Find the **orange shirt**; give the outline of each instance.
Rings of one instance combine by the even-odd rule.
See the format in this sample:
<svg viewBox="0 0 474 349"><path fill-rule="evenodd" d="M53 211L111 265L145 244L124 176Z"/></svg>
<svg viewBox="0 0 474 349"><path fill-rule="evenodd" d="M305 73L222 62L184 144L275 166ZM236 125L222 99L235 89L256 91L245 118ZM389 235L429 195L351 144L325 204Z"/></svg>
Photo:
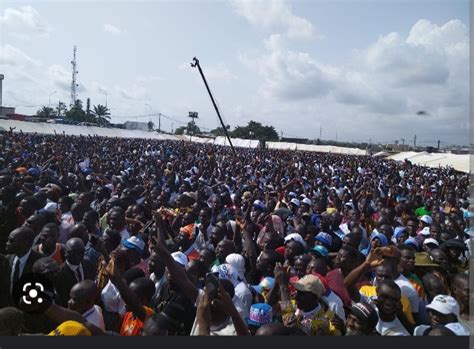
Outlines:
<svg viewBox="0 0 474 349"><path fill-rule="evenodd" d="M134 316L133 312L128 311L125 315L123 319L120 331L120 335L125 336L137 336L141 335L144 324L141 320ZM146 319L153 315L155 313L154 310L148 307L144 306L146 313Z"/></svg>

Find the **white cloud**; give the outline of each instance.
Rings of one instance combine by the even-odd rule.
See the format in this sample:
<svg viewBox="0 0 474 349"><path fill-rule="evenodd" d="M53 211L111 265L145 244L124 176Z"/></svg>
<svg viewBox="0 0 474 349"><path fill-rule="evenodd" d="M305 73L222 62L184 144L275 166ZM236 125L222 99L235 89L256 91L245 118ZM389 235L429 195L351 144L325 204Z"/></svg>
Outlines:
<svg viewBox="0 0 474 349"><path fill-rule="evenodd" d="M374 138L389 139L396 134L404 134L409 130L419 130L434 137L451 137L456 141L467 141L467 133L460 128L456 137L456 129L451 129L444 135L444 123L463 125L469 116L469 88L468 81L469 51L467 27L458 20L449 21L443 25L437 25L425 20L415 23L406 37L396 32L381 36L366 48L356 50L348 64L336 66L324 64L315 57L305 52L292 51L286 47L286 38L281 35L272 35L262 44L266 51L256 57L245 53L238 55L241 63L254 70L261 79L259 90L260 101L254 103L255 111L262 111L261 116L267 115L277 122L279 127L289 127L296 134L307 135L308 116L318 115L318 120L327 122L334 126L335 120L344 120L343 132L347 135L365 133ZM428 110L430 115L424 119L414 116L418 110ZM293 115L291 124L284 121L283 110ZM272 105L274 110L268 110L264 105ZM314 110L309 110L308 105L316 106ZM301 123L296 115L301 115ZM290 104L292 109L286 109Z"/></svg>
<svg viewBox="0 0 474 349"><path fill-rule="evenodd" d="M146 83L150 82L163 81L163 78L159 76L155 75L152 75L142 76L141 75L137 77L136 80L139 83Z"/></svg>
<svg viewBox="0 0 474 349"><path fill-rule="evenodd" d="M39 14L32 6L23 6L19 8L6 8L0 18L0 30L4 33L6 33L20 39L31 39L32 37L43 36L48 36L53 29L46 19Z"/></svg>
<svg viewBox="0 0 474 349"><path fill-rule="evenodd" d="M122 33L122 30L121 30L117 27L111 24L103 24L103 30L108 33L115 35L118 35Z"/></svg>
<svg viewBox="0 0 474 349"><path fill-rule="evenodd" d="M33 66L37 67L41 65L41 62L32 58L22 51L15 47L7 44L0 47L0 65L3 65L17 67Z"/></svg>
<svg viewBox="0 0 474 349"><path fill-rule="evenodd" d="M281 29L285 31L285 36L294 39L298 38L309 39L317 37L316 29L311 22L304 18L295 15L288 0L281 0L277 1L273 0L233 0L232 4L235 10L238 14L246 19L253 25L266 30L277 29Z"/></svg>
<svg viewBox="0 0 474 349"><path fill-rule="evenodd" d="M234 80L238 79L238 77L229 70L223 63L213 66L206 67L206 72L205 72L207 80L219 80L228 82Z"/></svg>

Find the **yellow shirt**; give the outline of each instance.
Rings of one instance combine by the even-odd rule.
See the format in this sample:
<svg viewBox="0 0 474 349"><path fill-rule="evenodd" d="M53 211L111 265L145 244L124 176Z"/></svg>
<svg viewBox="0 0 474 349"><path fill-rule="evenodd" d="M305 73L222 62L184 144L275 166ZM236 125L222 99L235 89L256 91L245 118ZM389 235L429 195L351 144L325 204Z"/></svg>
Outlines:
<svg viewBox="0 0 474 349"><path fill-rule="evenodd" d="M335 328L330 321L334 315L330 310L325 312L321 305L311 312L305 313L296 307L294 300L290 301L280 301L280 308L282 313L283 325L290 327L295 326L301 329L308 335L341 335L340 331Z"/></svg>
<svg viewBox="0 0 474 349"><path fill-rule="evenodd" d="M368 302L373 304L373 301L377 298L376 287L377 286L362 286L359 290L360 294L366 298L367 298ZM413 317L409 300L406 296L402 295L401 297L402 309L403 312L408 321L413 325L415 325L415 322Z"/></svg>

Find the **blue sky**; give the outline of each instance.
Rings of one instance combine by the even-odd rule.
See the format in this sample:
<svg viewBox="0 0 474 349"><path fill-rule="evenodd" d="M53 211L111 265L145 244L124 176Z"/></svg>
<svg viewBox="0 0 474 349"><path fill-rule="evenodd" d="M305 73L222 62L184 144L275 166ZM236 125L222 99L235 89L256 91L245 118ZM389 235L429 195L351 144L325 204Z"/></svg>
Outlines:
<svg viewBox="0 0 474 349"><path fill-rule="evenodd" d="M434 145L439 138L445 144L468 144L469 110L469 37L469 4L468 0L422 1L305 1L271 0L233 1L101 1L1 2L0 7L0 73L5 74L3 104L14 106L22 113L33 113L43 105L56 104L59 99L68 103L73 44L78 46L79 98L85 101L90 96L92 104L105 104L106 97L115 122L128 120L149 121L147 114L160 112L174 119L162 118L162 128L168 131L186 122L188 111L199 111L198 125L205 129L217 127L217 118L197 70L190 68L189 64L194 56L198 57L226 122L233 127L253 120L272 125L285 136L317 138L322 124L322 138L354 141L392 142L404 138L411 141L416 132L419 144ZM414 115L420 110L426 110L429 115L422 117ZM151 117L157 125L158 117Z"/></svg>

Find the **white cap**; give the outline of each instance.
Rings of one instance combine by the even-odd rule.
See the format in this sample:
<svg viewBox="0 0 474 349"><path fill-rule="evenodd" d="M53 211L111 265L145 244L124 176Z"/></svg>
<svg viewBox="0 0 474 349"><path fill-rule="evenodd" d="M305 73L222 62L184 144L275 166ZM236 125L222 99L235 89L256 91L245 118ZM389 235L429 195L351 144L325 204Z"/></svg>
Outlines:
<svg viewBox="0 0 474 349"><path fill-rule="evenodd" d="M297 196L298 195L294 192L289 192L288 196L291 197L296 198Z"/></svg>
<svg viewBox="0 0 474 349"><path fill-rule="evenodd" d="M429 227L426 227L424 228L418 233L425 236L429 236L430 234L430 232Z"/></svg>
<svg viewBox="0 0 474 349"><path fill-rule="evenodd" d="M237 272L241 280L239 281L243 281L245 274L246 269L245 266L245 260L243 256L239 254L235 253L231 253L233 254L230 254L226 257L225 262L231 265Z"/></svg>
<svg viewBox="0 0 474 349"><path fill-rule="evenodd" d="M179 251L171 254L171 255L176 262L182 266L185 267L187 266L188 260L187 256L183 253Z"/></svg>
<svg viewBox="0 0 474 349"><path fill-rule="evenodd" d="M296 233L292 233L292 234L287 235L284 239L285 244L290 241L293 240L298 242L302 244L304 247L305 248L307 247L306 243L300 234Z"/></svg>
<svg viewBox="0 0 474 349"><path fill-rule="evenodd" d="M432 223L432 217L428 215L424 215L419 219L423 222L429 225L433 224Z"/></svg>
<svg viewBox="0 0 474 349"><path fill-rule="evenodd" d="M459 316L460 312L460 308L458 303L453 297L444 295L437 295L430 304L426 306L427 309L431 309L443 314L446 315L455 314L453 315Z"/></svg>
<svg viewBox="0 0 474 349"><path fill-rule="evenodd" d="M145 246L145 244L143 240L135 236L132 236L126 240L122 242L122 245L129 249L133 249L137 250L140 254L143 253Z"/></svg>
<svg viewBox="0 0 474 349"><path fill-rule="evenodd" d="M312 205L312 201L308 198L304 198L302 201L302 203L303 203L310 206Z"/></svg>
<svg viewBox="0 0 474 349"><path fill-rule="evenodd" d="M300 201L298 199L294 198L289 201L298 207L300 207Z"/></svg>
<svg viewBox="0 0 474 349"><path fill-rule="evenodd" d="M436 240L432 238L428 238L423 241L423 245L431 244L435 244L433 245L439 246L439 242Z"/></svg>

